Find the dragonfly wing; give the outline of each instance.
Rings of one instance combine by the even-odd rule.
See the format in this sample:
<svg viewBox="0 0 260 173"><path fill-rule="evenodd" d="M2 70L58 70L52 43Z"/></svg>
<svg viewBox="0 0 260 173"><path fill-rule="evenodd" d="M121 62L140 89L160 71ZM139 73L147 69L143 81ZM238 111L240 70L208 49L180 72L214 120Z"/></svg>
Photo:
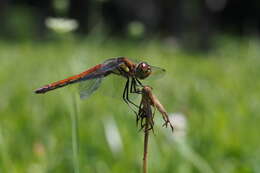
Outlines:
<svg viewBox="0 0 260 173"><path fill-rule="evenodd" d="M118 59L117 58L113 58L107 60L102 64L100 68L99 68L95 71L82 77L80 84L79 83L80 97L82 99L87 98L95 91L100 87L101 82L104 77L108 75L123 63L124 62L118 61Z"/></svg>
<svg viewBox="0 0 260 173"><path fill-rule="evenodd" d="M118 67L122 64L123 64L123 62L119 62L116 58L112 58L114 59L109 59L104 62L100 68L93 72L89 74L88 74L81 79L83 80L87 80L92 79L101 78L109 74Z"/></svg>
<svg viewBox="0 0 260 173"><path fill-rule="evenodd" d="M93 79L85 81L80 82L79 85L79 91L80 97L81 99L85 99L87 98L100 87L102 79L101 77L99 78Z"/></svg>
<svg viewBox="0 0 260 173"><path fill-rule="evenodd" d="M147 78L154 80L152 79L157 79L161 78L165 75L166 71L165 69L159 67L153 66L151 66L151 71L152 71L150 76Z"/></svg>

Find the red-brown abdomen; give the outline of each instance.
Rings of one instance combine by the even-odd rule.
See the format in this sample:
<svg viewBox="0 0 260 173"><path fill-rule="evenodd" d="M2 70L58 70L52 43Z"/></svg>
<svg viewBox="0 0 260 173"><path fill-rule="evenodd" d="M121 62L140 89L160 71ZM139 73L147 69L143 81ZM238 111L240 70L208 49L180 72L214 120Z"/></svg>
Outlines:
<svg viewBox="0 0 260 173"><path fill-rule="evenodd" d="M84 77L85 77L93 72L94 72L99 69L101 68L102 64L99 64L95 66L77 75L72 76L68 78L55 82L44 86L35 90L35 93L40 94L42 94L49 91L62 87L66 86L66 85L78 82Z"/></svg>

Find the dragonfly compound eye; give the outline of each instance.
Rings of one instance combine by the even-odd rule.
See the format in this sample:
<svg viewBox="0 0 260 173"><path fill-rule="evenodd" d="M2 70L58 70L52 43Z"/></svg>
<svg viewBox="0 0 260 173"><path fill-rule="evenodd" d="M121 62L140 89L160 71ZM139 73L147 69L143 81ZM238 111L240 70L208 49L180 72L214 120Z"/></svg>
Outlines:
<svg viewBox="0 0 260 173"><path fill-rule="evenodd" d="M139 63L136 69L136 73L135 76L140 79L144 79L148 77L151 73L151 69L150 65L145 62L140 62L142 63Z"/></svg>

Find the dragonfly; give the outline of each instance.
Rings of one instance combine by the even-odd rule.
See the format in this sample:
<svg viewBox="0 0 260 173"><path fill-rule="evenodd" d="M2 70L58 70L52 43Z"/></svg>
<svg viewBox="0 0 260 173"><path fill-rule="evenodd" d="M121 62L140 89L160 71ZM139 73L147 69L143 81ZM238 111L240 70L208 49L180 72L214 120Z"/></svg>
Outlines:
<svg viewBox="0 0 260 173"><path fill-rule="evenodd" d="M129 99L129 93L141 94L141 91L137 88L144 85L139 81L148 78L150 75L164 73L165 69L149 65L148 63L143 61L135 64L135 62L126 57L118 57L116 58L111 58L106 60L102 63L94 66L81 73L49 84L39 88L35 90L35 94L43 94L50 91L72 84L76 83L80 83L80 98L87 98L95 91L99 88L103 78L111 74L119 75L127 79L126 81L123 93L123 99L125 103L135 105L138 109L138 105Z"/></svg>

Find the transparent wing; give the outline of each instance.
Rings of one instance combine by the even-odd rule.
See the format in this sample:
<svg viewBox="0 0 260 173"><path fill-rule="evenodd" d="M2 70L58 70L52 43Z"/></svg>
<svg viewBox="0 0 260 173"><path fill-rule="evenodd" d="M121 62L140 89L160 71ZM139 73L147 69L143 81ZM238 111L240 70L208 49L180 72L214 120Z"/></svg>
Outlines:
<svg viewBox="0 0 260 173"><path fill-rule="evenodd" d="M91 73L83 77L81 83L80 81L79 88L80 98L82 99L87 98L95 91L100 87L101 82L104 77L108 75L115 69L120 66L123 62L119 62L117 58L113 58L106 60L102 65L102 67Z"/></svg>
<svg viewBox="0 0 260 173"><path fill-rule="evenodd" d="M117 62L119 61L115 58L111 58L113 59L109 59L105 61L102 65L102 67L93 72L89 74L88 74L81 79L84 80L88 80L97 78L101 78L109 74L118 67L122 64L124 63L122 62Z"/></svg>
<svg viewBox="0 0 260 173"><path fill-rule="evenodd" d="M151 66L151 75L147 78L150 79L157 79L161 78L165 75L166 71L165 69L159 67L153 66Z"/></svg>
<svg viewBox="0 0 260 173"><path fill-rule="evenodd" d="M80 97L81 99L85 99L87 98L100 87L101 83L101 82L103 78L95 78L97 79L87 80L83 81L79 83L79 91Z"/></svg>

